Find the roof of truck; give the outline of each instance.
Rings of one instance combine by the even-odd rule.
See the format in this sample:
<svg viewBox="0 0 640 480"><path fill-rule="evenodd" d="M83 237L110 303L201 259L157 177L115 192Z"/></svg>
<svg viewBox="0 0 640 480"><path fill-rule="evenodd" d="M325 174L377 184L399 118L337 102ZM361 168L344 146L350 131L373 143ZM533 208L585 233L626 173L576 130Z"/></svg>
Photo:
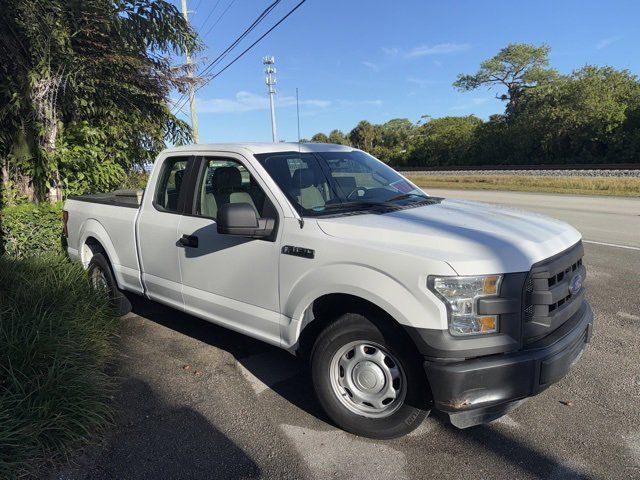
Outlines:
<svg viewBox="0 0 640 480"><path fill-rule="evenodd" d="M254 154L299 151L303 153L330 151L353 151L352 147L342 145L323 143L307 143L287 142L281 142L279 143L233 143L193 144L170 148L165 151L170 152L191 152L211 150L212 151L232 151L245 150Z"/></svg>

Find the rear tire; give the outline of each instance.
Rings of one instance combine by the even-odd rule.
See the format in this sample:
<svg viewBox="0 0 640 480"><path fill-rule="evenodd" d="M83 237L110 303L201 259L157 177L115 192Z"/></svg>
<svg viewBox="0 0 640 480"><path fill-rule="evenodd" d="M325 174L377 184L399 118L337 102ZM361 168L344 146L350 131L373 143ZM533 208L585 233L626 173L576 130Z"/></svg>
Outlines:
<svg viewBox="0 0 640 480"><path fill-rule="evenodd" d="M119 290L109 263L101 253L95 253L89 262L88 273L89 282L94 289L104 288L107 292L112 306L116 314L119 316L125 315L131 311L132 306L129 300L121 290Z"/></svg>
<svg viewBox="0 0 640 480"><path fill-rule="evenodd" d="M332 421L342 429L360 436L379 439L388 439L403 436L418 427L428 414L430 396L427 382L420 359L412 345L403 338L393 326L384 326L384 321L374 323L361 314L348 313L341 316L322 331L315 342L311 356L311 372L314 388L319 402Z"/></svg>

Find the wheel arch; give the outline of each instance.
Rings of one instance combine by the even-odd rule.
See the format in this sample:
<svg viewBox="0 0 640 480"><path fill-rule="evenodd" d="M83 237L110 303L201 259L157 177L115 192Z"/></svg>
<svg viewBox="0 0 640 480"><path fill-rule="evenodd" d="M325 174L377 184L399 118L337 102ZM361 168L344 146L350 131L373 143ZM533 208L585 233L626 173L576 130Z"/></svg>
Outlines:
<svg viewBox="0 0 640 480"><path fill-rule="evenodd" d="M413 341L402 325L392 314L372 300L350 293L336 293L325 293L312 301L308 306L303 316L293 351L299 356L306 359L310 354L315 340L322 330L342 315L348 313L357 313L366 317L380 328L388 331L392 330L400 339L415 346Z"/></svg>
<svg viewBox="0 0 640 480"><path fill-rule="evenodd" d="M361 307L366 306L381 313L383 317L392 323L401 326L415 326L438 325L441 321L439 307L430 301L428 295L421 296L419 289L405 284L388 272L382 271L359 263L334 263L310 270L292 285L282 303L282 312L283 316L281 331L282 347L292 351L296 350L302 333L312 321L318 319L314 314L314 307L326 301L339 305L344 303L350 307Z"/></svg>
<svg viewBox="0 0 640 480"><path fill-rule="evenodd" d="M80 259L85 269L87 268L92 257L97 253L101 253L110 265L112 272L119 287L123 284L118 271L114 268L114 264L119 264L119 260L114 246L108 234L102 225L94 219L88 219L81 228Z"/></svg>

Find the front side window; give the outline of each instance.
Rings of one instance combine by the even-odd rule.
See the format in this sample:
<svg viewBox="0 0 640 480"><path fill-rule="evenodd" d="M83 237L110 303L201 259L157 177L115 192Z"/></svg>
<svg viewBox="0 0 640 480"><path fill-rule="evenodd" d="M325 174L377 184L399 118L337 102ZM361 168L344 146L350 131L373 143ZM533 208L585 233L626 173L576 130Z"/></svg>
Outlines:
<svg viewBox="0 0 640 480"><path fill-rule="evenodd" d="M196 201L196 215L216 219L218 210L223 205L227 203L246 203L252 206L260 218L264 216L265 206L268 202L264 192L244 165L233 159L225 158L207 158L205 170L198 188L198 197Z"/></svg>
<svg viewBox="0 0 640 480"><path fill-rule="evenodd" d="M158 209L169 212L178 212L178 202L182 188L183 181L187 166L187 158L181 157L175 157L173 158L167 158L164 162L155 197L155 204Z"/></svg>
<svg viewBox="0 0 640 480"><path fill-rule="evenodd" d="M300 153L294 152L263 154L256 155L257 159L264 167L302 215L317 216L380 207L392 208L430 199L422 191L388 166L362 151Z"/></svg>

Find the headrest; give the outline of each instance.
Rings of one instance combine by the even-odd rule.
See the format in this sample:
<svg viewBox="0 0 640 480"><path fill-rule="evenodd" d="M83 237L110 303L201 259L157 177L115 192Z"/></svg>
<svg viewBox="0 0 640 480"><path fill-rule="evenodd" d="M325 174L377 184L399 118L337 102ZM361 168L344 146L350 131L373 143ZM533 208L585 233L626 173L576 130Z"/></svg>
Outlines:
<svg viewBox="0 0 640 480"><path fill-rule="evenodd" d="M315 172L310 168L302 168L294 171L292 181L293 186L300 189L307 188L311 186L315 185Z"/></svg>
<svg viewBox="0 0 640 480"><path fill-rule="evenodd" d="M185 169L183 169L175 172L174 176L175 182L175 188L178 192L180 190L185 171Z"/></svg>
<svg viewBox="0 0 640 480"><path fill-rule="evenodd" d="M241 187L242 183L242 176L240 170L234 166L230 166L226 167L221 167L216 169L212 177L212 185L215 192L219 192L226 190L235 189Z"/></svg>

